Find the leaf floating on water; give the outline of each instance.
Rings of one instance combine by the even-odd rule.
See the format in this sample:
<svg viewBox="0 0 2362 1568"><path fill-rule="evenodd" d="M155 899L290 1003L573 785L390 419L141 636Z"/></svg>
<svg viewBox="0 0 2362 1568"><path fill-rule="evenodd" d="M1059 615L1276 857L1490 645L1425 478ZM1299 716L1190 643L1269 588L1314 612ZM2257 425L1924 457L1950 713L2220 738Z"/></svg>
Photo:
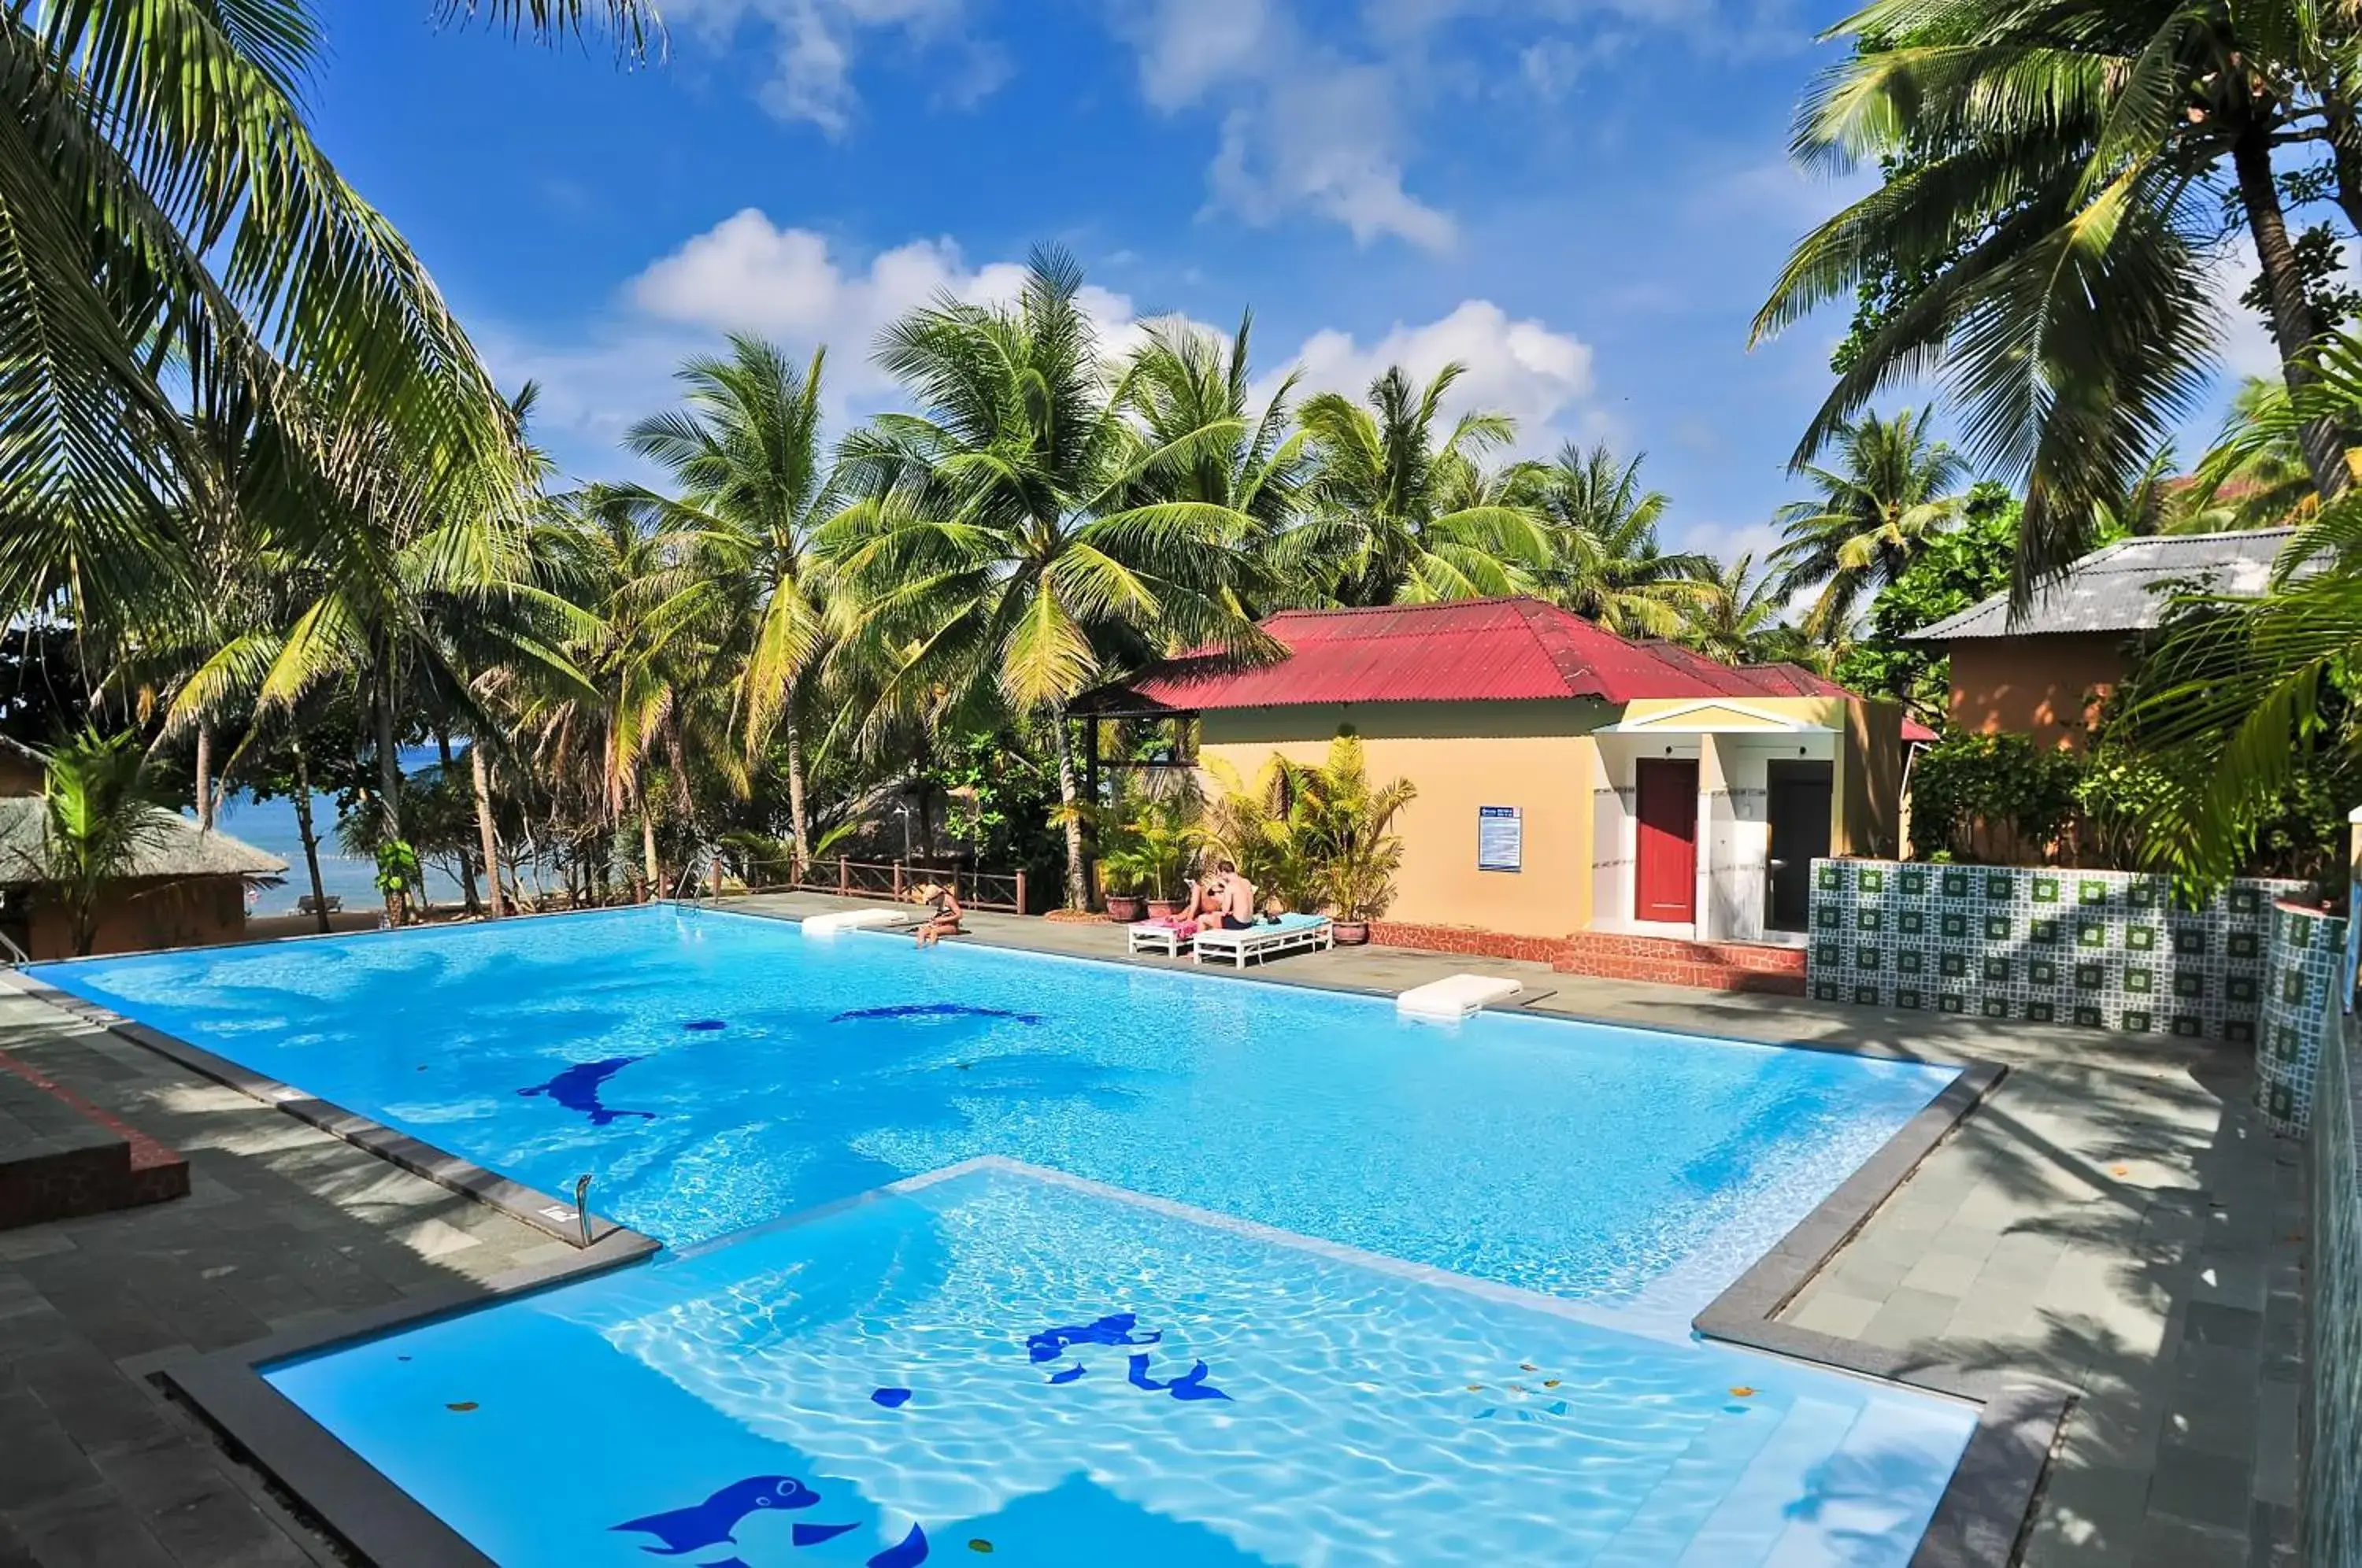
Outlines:
<svg viewBox="0 0 2362 1568"><path fill-rule="evenodd" d="M1553 1378L1544 1381L1541 1386L1546 1389L1560 1387L1562 1380Z"/></svg>
<svg viewBox="0 0 2362 1568"><path fill-rule="evenodd" d="M1481 1392L1484 1388L1484 1385L1470 1385L1466 1386L1466 1391L1473 1392Z"/></svg>
<svg viewBox="0 0 2362 1568"><path fill-rule="evenodd" d="M479 1404L475 1400L447 1403L447 1409L459 1413L472 1412L479 1408Z"/></svg>
<svg viewBox="0 0 2362 1568"><path fill-rule="evenodd" d="M1518 1370L1529 1373L1536 1372L1540 1369L1536 1364L1529 1363L1519 1363Z"/></svg>
<svg viewBox="0 0 2362 1568"><path fill-rule="evenodd" d="M968 1548L973 1551L985 1554L991 1554L995 1550L992 1542L983 1538L974 1538L967 1542Z"/></svg>
<svg viewBox="0 0 2362 1568"><path fill-rule="evenodd" d="M1757 1391L1754 1387L1744 1386L1738 1386L1730 1388L1729 1392L1734 1397L1739 1398L1745 1398L1753 1397Z"/></svg>

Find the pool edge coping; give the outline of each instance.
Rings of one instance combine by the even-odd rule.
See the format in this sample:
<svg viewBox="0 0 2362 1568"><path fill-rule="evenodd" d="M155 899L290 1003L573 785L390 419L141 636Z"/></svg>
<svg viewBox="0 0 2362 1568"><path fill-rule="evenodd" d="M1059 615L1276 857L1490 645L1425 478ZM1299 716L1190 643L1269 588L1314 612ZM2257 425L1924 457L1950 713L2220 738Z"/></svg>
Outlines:
<svg viewBox="0 0 2362 1568"><path fill-rule="evenodd" d="M292 1115L408 1171L491 1206L578 1249L575 1257L500 1276L457 1302L398 1304L167 1366L160 1374L339 1537L347 1521L318 1501L315 1483L368 1529L394 1528L406 1517L430 1535L402 1535L403 1553L379 1562L489 1563L489 1559L272 1388L257 1365L564 1284L655 1253L662 1243L613 1221L587 1249L571 1227L539 1211L571 1205L12 968L0 983ZM1978 1421L1907 1568L1981 1568L2008 1562L2027 1523L2072 1395L2060 1385L2004 1379L1777 1321L1776 1317L2006 1077L2007 1068L1983 1060L1929 1058L1875 1044L1871 1050L1831 1042L1732 1037L1733 1043L1954 1068L1954 1078L1693 1320L1694 1331L1713 1341L1977 1406ZM1389 989L1191 966L1190 971L1310 990L1388 999ZM1695 1030L1552 1010L1531 1016L1695 1038ZM964 944L1086 963L1125 963L1124 959L1025 948L977 935ZM800 926L803 916L714 904L711 911ZM592 1264L597 1249L616 1239L637 1250ZM263 1456L262 1444L305 1479L299 1485ZM1527 1013L1523 995L1482 1010ZM811 1217L802 1209L772 1223ZM306 939L302 934L241 945Z"/></svg>
<svg viewBox="0 0 2362 1568"><path fill-rule="evenodd" d="M615 1236L635 1238L654 1248L660 1242L593 1210L584 1215L567 1198L545 1193L304 1089L254 1071L206 1049L13 968L0 970L0 987L41 1003L289 1115L413 1175L480 1203L583 1253Z"/></svg>

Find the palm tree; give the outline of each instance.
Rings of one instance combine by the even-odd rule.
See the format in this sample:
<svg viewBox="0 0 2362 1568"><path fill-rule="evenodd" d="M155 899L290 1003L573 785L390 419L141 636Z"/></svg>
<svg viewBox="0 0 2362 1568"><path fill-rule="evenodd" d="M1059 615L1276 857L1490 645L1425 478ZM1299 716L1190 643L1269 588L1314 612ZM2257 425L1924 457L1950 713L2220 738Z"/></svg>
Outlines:
<svg viewBox="0 0 2362 1568"><path fill-rule="evenodd" d="M1712 569L1689 606L1678 641L1722 662L1737 665L1786 660L1795 650L1784 617L1789 597L1781 573L1757 573L1752 554L1742 554L1727 567Z"/></svg>
<svg viewBox="0 0 2362 1568"><path fill-rule="evenodd" d="M1290 428L1289 401L1300 373L1288 372L1257 411L1251 394L1251 312L1227 342L1184 321L1153 324L1131 360L1124 381L1127 410L1139 421L1150 449L1168 455L1142 471L1123 502L1131 504L1175 501L1209 504L1244 514L1256 525L1253 551L1262 556L1296 519L1306 473L1305 434Z"/></svg>
<svg viewBox="0 0 2362 1568"><path fill-rule="evenodd" d="M68 912L74 956L88 955L94 944L101 905L109 886L131 872L141 852L160 842L164 830L147 774L147 762L136 733L104 734L94 727L53 749L48 757L44 791L43 882L55 888Z"/></svg>
<svg viewBox="0 0 2362 1568"><path fill-rule="evenodd" d="M2236 872L2263 821L2291 785L2362 761L2362 730L2353 695L2353 650L2362 644L2362 491L2348 490L2296 534L2282 554L2268 592L2254 600L2195 593L2179 599L2111 710L2122 739L2155 766L2155 781L2133 805L2144 854L2151 862L2200 883L2216 883ZM2202 464L2202 472L2228 469L2279 447L2308 425L2325 422L2348 429L2362 420L2362 337L2341 333L2324 342L2314 380L2294 393L2257 400L2247 422Z"/></svg>
<svg viewBox="0 0 2362 1568"><path fill-rule="evenodd" d="M1333 392L1308 398L1300 415L1315 467L1305 495L1308 513L1275 546L1275 563L1312 596L1344 606L1420 602L1531 592L1551 559L1551 535L1539 515L1512 493L1511 476L1484 471L1481 457L1514 438L1514 421L1497 413L1470 412L1439 440L1441 402L1465 369L1453 362L1419 389L1400 366L1390 368L1371 382L1366 407Z"/></svg>
<svg viewBox="0 0 2362 1568"><path fill-rule="evenodd" d="M629 449L667 468L683 491L678 501L659 503L668 528L695 533L731 603L734 702L745 756L754 760L776 733L785 741L795 863L799 873L811 853L800 713L808 676L818 668L827 637L825 589L813 542L819 528L842 504L822 439L822 381L825 350L817 350L800 373L777 348L756 337L734 336L728 359L692 358L676 374L687 389L685 408L641 420L625 436Z"/></svg>
<svg viewBox="0 0 2362 1568"><path fill-rule="evenodd" d="M499 462L507 449L505 411L423 269L384 219L347 186L311 136L300 101L321 51L320 28L304 0L48 0L10 6L0 21L0 613L13 618L59 609L84 628L158 603L154 582L192 579L191 541L180 523L209 481L182 412L211 417L241 403L284 437L282 455L300 469L326 471L336 428L370 428L417 464ZM633 51L646 44L655 17L645 0L484 0L441 9L552 39L604 21Z"/></svg>
<svg viewBox="0 0 2362 1568"><path fill-rule="evenodd" d="M1805 465L1800 470L1820 492L1818 498L1787 504L1775 516L1786 537L1769 562L1782 573L1779 592L1783 599L1808 589L1821 590L1804 624L1814 638L1832 642L1846 634L1861 596L1898 579L1927 540L1957 520L1966 501L1959 487L1968 465L1949 446L1930 438L1931 411L1904 411L1890 420L1872 413L1838 427L1839 458L1834 467Z"/></svg>
<svg viewBox="0 0 2362 1568"><path fill-rule="evenodd" d="M839 661L876 672L876 692L859 724L873 745L901 717L948 714L986 696L1051 722L1057 755L1071 908L1087 903L1078 778L1066 705L1112 665L1131 664L1175 646L1212 646L1253 654L1269 648L1240 606L1256 520L1235 505L1196 500L1136 500L1138 482L1226 439L1235 425L1227 415L1163 439L1148 437L1126 417L1131 391L1102 364L1091 323L1076 303L1082 272L1065 252L1038 250L1015 304L982 306L945 297L889 327L877 356L921 413L885 414L847 438L841 452L855 502L822 530L823 549L849 591L840 612Z"/></svg>
<svg viewBox="0 0 2362 1568"><path fill-rule="evenodd" d="M1825 76L1799 110L1792 146L1801 163L1837 171L1882 160L1885 181L1800 242L1754 325L1760 340L1832 298L1881 298L1876 320L1804 436L1796 457L1805 461L1882 390L1940 369L1964 405L1962 427L1979 464L2024 480L2025 498L2015 592L2083 552L2100 504L2117 495L2190 410L2220 358L2220 328L2209 274L2220 193L2227 185L2259 261L2272 333L2290 390L2306 383L2317 326L2274 175L2275 145L2319 138L2332 144L2334 193L2350 222L2362 224L2362 135L2357 135L2350 81L2355 29L2348 13L2306 0L2257 7L2185 6L2171 0L2074 0L2047 7L1998 0L1877 0L1832 29L1857 41L1855 56ZM2342 440L2332 426L2300 433L2312 483L2327 498L2347 484Z"/></svg>
<svg viewBox="0 0 2362 1568"><path fill-rule="evenodd" d="M1678 635L1686 607L1713 567L1708 558L1691 552L1665 553L1659 544L1658 525L1670 502L1663 491L1642 488L1639 474L1645 453L1621 464L1604 442L1585 450L1569 442L1548 465L1533 464L1522 480L1531 504L1551 525L1554 535L1551 564L1542 576L1543 591L1551 601L1626 637Z"/></svg>

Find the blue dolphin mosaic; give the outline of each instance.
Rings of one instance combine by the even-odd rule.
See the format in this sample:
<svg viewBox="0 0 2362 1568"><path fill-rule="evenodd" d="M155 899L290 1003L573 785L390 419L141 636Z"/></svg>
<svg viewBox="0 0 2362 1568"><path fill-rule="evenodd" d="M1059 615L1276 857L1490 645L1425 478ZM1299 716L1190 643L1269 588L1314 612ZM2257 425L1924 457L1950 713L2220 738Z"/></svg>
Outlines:
<svg viewBox="0 0 2362 1568"><path fill-rule="evenodd" d="M734 1531L747 1517L767 1509L799 1510L820 1505L822 1496L794 1476L759 1475L742 1479L719 1489L700 1504L613 1525L612 1530L650 1535L662 1544L643 1545L643 1551L657 1556L680 1556L735 1543ZM926 1560L930 1551L923 1529L914 1522L901 1540L869 1556L866 1568L913 1568ZM855 1529L855 1523L796 1521L791 1527L790 1542L796 1549L819 1545ZM736 1556L703 1564L700 1568L749 1568Z"/></svg>
<svg viewBox="0 0 2362 1568"><path fill-rule="evenodd" d="M639 1056L620 1056L568 1066L543 1084L517 1089L519 1097L547 1096L564 1109L586 1114L593 1127L604 1126L624 1116L654 1121L655 1113L646 1110L609 1109L601 1100L601 1092L606 1081L625 1067L646 1058Z"/></svg>

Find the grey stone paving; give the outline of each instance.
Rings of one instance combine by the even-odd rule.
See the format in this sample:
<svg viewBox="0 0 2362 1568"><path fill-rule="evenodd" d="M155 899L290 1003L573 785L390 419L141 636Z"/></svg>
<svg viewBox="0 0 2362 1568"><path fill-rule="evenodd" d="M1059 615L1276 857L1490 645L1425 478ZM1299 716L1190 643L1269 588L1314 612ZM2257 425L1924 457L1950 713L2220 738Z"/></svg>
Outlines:
<svg viewBox="0 0 2362 1568"><path fill-rule="evenodd" d="M192 1195L155 1206L0 1232L0 1565L52 1568L286 1564L338 1562L330 1546L292 1518L187 1414L160 1395L146 1375L172 1353L225 1348L342 1312L447 1289L551 1255L548 1238L493 1210L409 1175L234 1091L212 1085L35 1001L0 992L0 1048L182 1151L192 1162Z"/></svg>
<svg viewBox="0 0 2362 1568"><path fill-rule="evenodd" d="M1275 961L1268 979L1396 989L1462 970L1512 974L1549 994L1539 1008L1747 1038L1805 1041L2006 1063L2012 1074L1783 1314L1797 1325L1905 1349L1937 1364L2050 1377L2081 1391L2023 1555L2026 1564L2256 1565L2292 1563L2301 1199L2296 1146L2263 1134L2246 1112L2247 1065L2220 1048L1753 996L1725 996L1554 974L1539 965L1366 948ZM337 1312L445 1289L551 1256L563 1244L29 1000L0 993L0 1047L191 1155L193 1197L150 1208L0 1234L0 1565L291 1563L337 1559L145 1378L162 1356L235 1344ZM975 916L979 937L1104 958L1121 955L1119 930ZM766 913L844 906L817 896L745 900Z"/></svg>

